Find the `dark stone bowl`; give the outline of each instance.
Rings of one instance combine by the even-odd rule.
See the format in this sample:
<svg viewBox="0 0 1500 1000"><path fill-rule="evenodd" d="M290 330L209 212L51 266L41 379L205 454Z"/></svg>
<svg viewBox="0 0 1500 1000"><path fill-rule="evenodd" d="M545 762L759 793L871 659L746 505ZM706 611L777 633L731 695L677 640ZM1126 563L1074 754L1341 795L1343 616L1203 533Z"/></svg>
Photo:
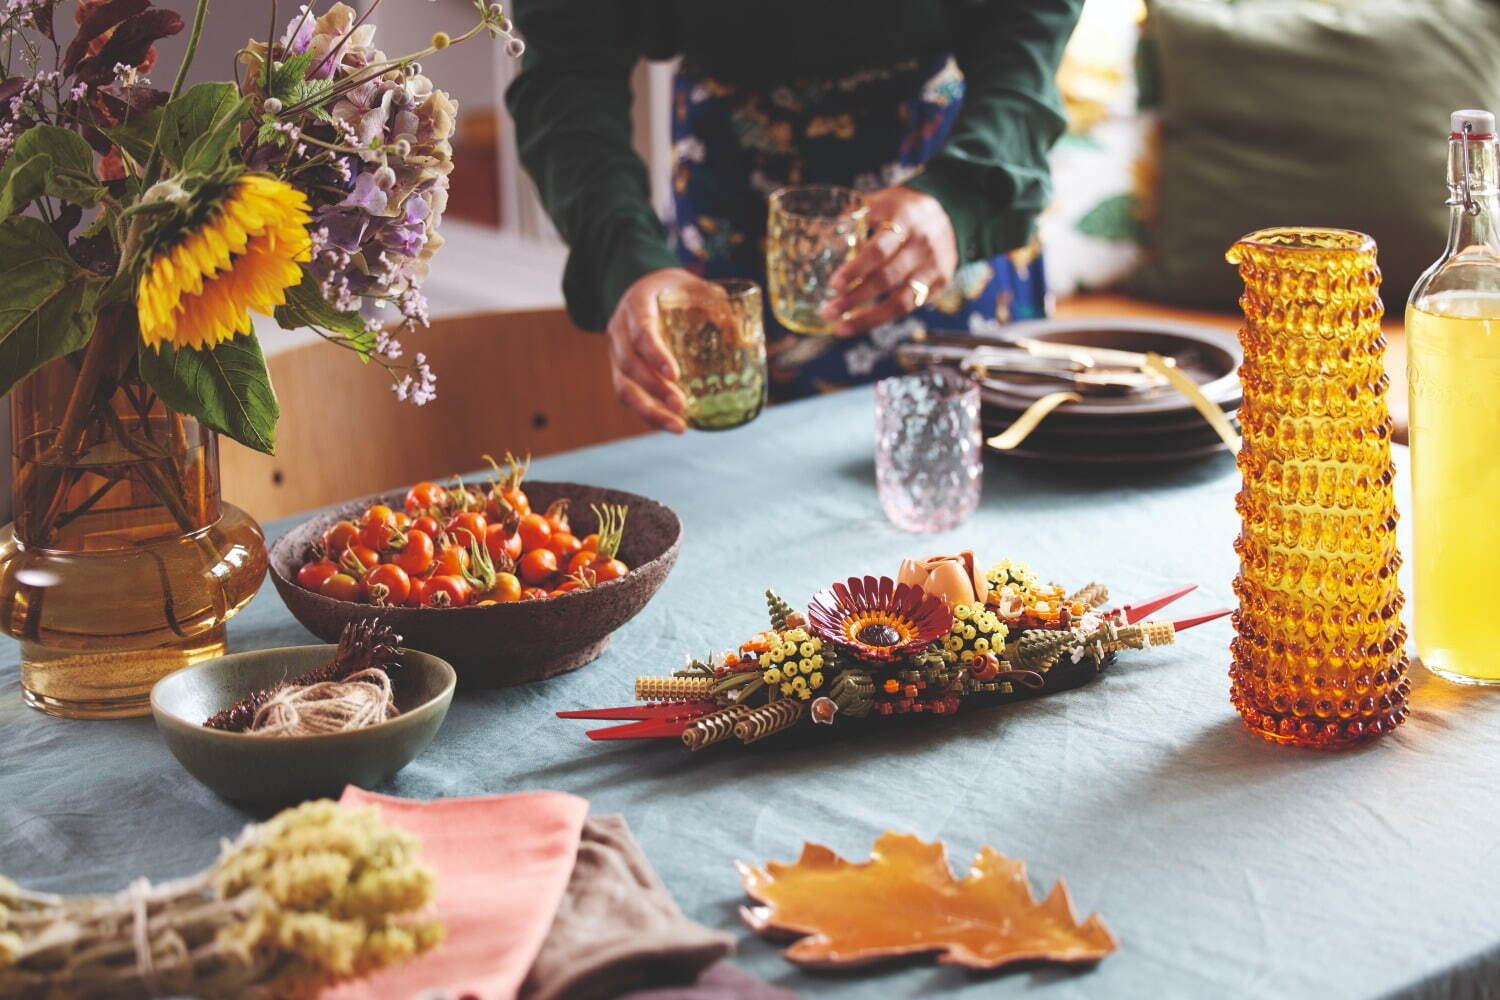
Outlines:
<svg viewBox="0 0 1500 1000"><path fill-rule="evenodd" d="M317 797L337 797L348 783L369 788L399 771L428 745L447 715L456 685L455 670L436 656L403 648L400 669L391 671L398 716L385 722L348 732L286 737L230 732L204 727L202 721L255 691L322 666L333 658L336 645L291 647L245 652L212 659L174 672L156 683L151 693L152 714L173 756L195 777L227 800L263 807L278 807Z"/></svg>
<svg viewBox="0 0 1500 1000"><path fill-rule="evenodd" d="M578 484L526 480L525 489L534 509L543 510L556 499L569 498L573 531L581 539L598 527L590 504L626 504L629 509L620 556L632 570L622 578L544 600L510 602L483 607L441 608L379 608L360 603L339 601L305 589L294 582L297 569L305 561L310 544L338 519L357 516L373 503L382 502L400 510L404 491L362 498L315 517L285 533L270 548L270 572L277 590L294 617L316 636L334 643L347 622L376 616L402 636L404 646L430 652L453 664L464 687L500 687L538 680L581 667L601 655L612 633L642 610L663 583L677 559L682 527L677 515L664 505L631 493Z"/></svg>

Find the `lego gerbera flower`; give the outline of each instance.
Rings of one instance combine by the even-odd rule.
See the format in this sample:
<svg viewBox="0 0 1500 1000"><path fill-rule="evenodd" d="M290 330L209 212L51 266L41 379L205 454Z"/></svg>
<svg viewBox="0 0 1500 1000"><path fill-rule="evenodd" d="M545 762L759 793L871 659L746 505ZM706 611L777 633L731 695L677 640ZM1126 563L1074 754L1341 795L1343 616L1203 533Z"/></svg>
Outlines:
<svg viewBox="0 0 1500 1000"><path fill-rule="evenodd" d="M309 212L306 195L284 182L267 176L246 173L226 182L204 181L193 183L169 181L156 200L176 203L168 223L156 226L156 244L138 282L137 310L142 340L153 348L166 343L178 348L208 349L252 329L249 309L268 315L286 300L286 289L301 281L301 263L310 259Z"/></svg>
<svg viewBox="0 0 1500 1000"><path fill-rule="evenodd" d="M817 594L808 608L808 628L815 634L865 660L892 661L927 646L947 633L952 626L953 616L946 602L940 597L925 593L920 587L897 582L888 577L851 578Z"/></svg>

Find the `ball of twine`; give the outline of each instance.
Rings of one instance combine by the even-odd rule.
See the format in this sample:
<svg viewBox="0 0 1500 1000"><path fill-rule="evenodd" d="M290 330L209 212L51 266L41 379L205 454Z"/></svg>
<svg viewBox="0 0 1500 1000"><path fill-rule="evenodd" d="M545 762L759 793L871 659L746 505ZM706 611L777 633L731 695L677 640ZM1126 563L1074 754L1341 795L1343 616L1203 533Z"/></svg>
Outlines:
<svg viewBox="0 0 1500 1000"><path fill-rule="evenodd" d="M343 680L287 687L276 692L257 712L248 731L264 735L297 736L349 731L383 722L399 714L389 674L383 669L369 668L352 674Z"/></svg>

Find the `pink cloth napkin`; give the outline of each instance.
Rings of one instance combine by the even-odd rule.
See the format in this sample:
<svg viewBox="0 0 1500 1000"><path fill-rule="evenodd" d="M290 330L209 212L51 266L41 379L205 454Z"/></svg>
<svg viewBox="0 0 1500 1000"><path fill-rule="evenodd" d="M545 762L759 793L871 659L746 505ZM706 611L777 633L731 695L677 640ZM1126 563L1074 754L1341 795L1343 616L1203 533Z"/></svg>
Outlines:
<svg viewBox="0 0 1500 1000"><path fill-rule="evenodd" d="M407 1000L422 993L493 1000L514 999L546 937L575 864L588 801L566 793L542 791L499 796L422 802L378 795L352 786L346 788L339 802L353 806L378 805L385 821L416 834L423 840L423 859L438 875L436 911L448 930L443 944L429 954L366 979L322 992L322 1000Z"/></svg>

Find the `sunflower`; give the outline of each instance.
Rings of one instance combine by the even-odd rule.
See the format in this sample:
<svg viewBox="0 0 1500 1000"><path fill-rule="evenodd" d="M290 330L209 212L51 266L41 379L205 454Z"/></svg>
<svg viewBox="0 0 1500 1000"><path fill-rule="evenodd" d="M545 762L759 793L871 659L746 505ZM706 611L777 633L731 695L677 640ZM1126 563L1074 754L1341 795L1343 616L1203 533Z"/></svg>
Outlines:
<svg viewBox="0 0 1500 1000"><path fill-rule="evenodd" d="M245 173L220 189L219 203L200 210L201 218L151 258L137 285L137 309L142 340L151 347L166 343L178 348L210 349L236 335L253 331L248 309L268 315L286 301L285 290L301 281L301 263L311 258L311 241L306 229L310 221L306 196L284 182L267 176Z"/></svg>
<svg viewBox="0 0 1500 1000"><path fill-rule="evenodd" d="M946 601L910 584L898 583L890 578L863 577L850 579L818 594L808 608L809 629L822 638L848 650L862 660L892 661L932 643L951 629L954 620Z"/></svg>

